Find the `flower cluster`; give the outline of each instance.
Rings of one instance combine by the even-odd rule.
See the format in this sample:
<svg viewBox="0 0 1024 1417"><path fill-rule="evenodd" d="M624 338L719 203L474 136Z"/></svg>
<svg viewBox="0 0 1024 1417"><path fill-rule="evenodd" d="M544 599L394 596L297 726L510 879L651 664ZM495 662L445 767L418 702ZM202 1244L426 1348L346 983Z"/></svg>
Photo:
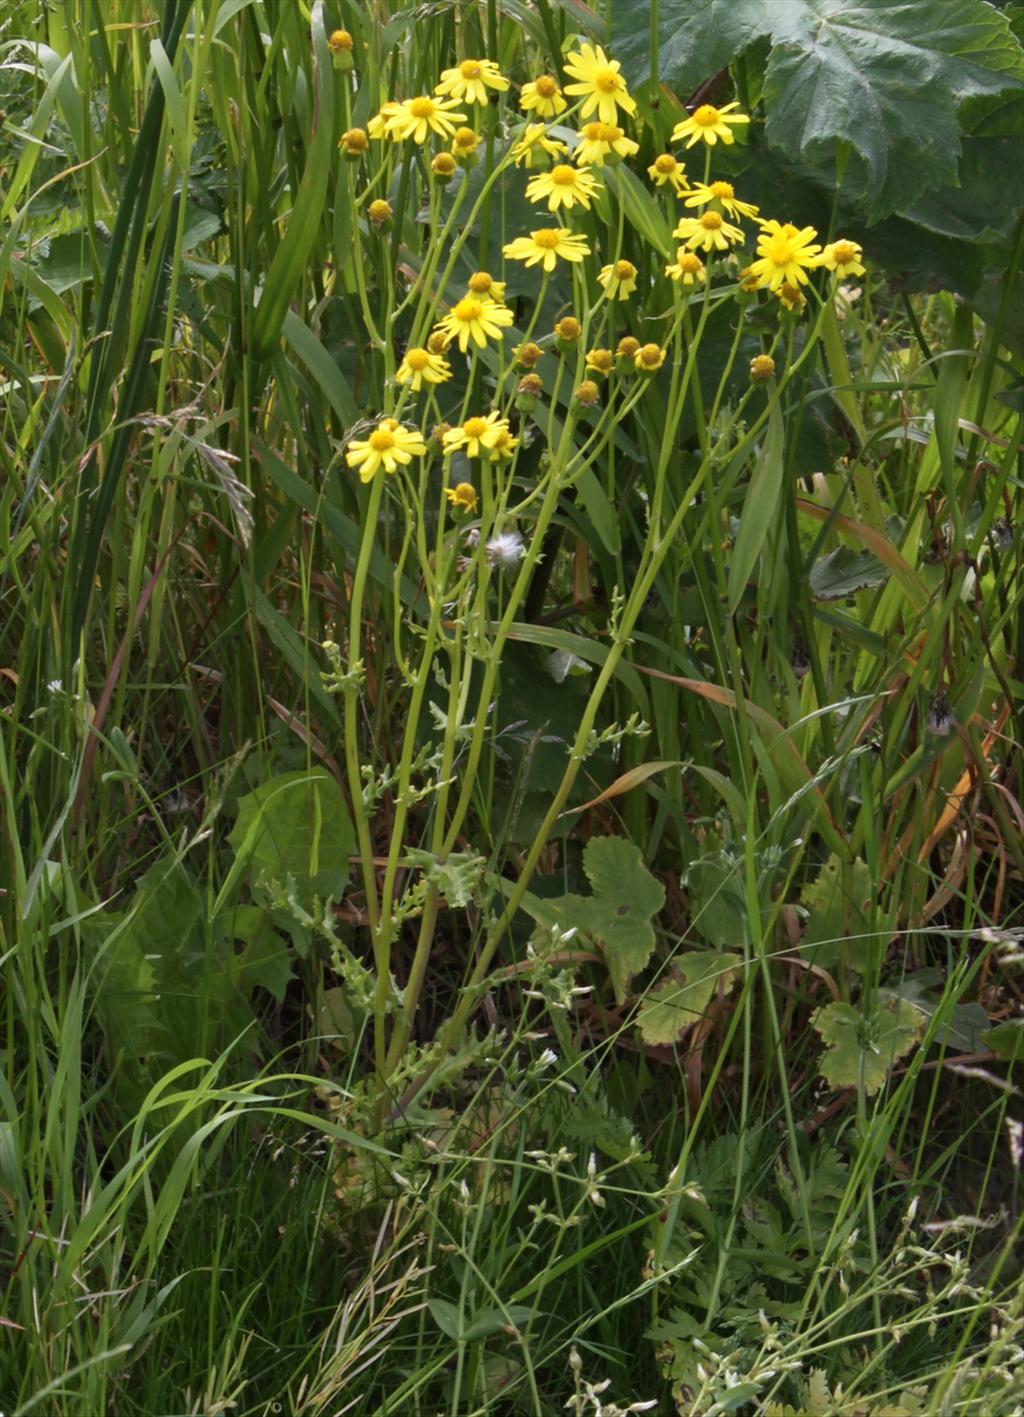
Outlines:
<svg viewBox="0 0 1024 1417"><path fill-rule="evenodd" d="M699 105L672 128L670 145L705 153L704 180L690 179L685 161L673 151L660 152L645 168L651 185L674 209L675 258L652 271L649 263L637 264L621 255L621 219L615 250L598 253L603 240L589 218L597 202L598 231L615 229L607 220L605 173L610 165L631 161L639 151L638 110L618 64L601 46L584 43L564 61L564 81L542 72L521 85L517 102L525 118L505 147L502 161L526 169L525 199L546 209L548 220L502 244L504 259L538 269L544 283L563 265L584 273L585 287L600 287L608 313L632 298L642 302L662 272L684 298L709 289L710 279L747 250L739 275L740 297L764 290L788 313L799 314L806 306L811 272L822 267L841 277L864 275L861 245L841 237L823 245L815 228L762 217L757 206L737 193L731 181L711 177L708 166L716 148L731 147L752 119L734 102ZM432 92L387 101L363 128L347 128L338 143L347 160L362 162L372 141L432 147L424 159L434 180L443 185L474 161L481 140L468 115L508 94L511 84L492 59L468 57L442 72ZM432 334L405 349L393 377L403 396L427 395L453 377L449 356L454 347L467 357L502 342L516 315L505 299L505 283L478 270L458 298L439 292ZM617 372L652 377L666 361L663 345L624 335L612 349L596 347L583 354L586 376L572 397L577 414L599 403L602 380ZM436 429L432 444L443 452L494 463L513 457L520 442L507 417L496 408L466 417L465 405L458 424ZM380 470L391 474L428 450L422 436L385 417L366 438L349 440L346 458L366 482ZM532 372L543 351L528 338L516 353L515 410L530 412L543 392L543 381ZM568 312L555 324L555 348L563 357L579 344L585 323ZM478 496L469 482L459 482L444 492L454 510L476 512ZM365 208L373 230L391 229L390 204L379 196ZM775 365L766 354L753 362L752 378L767 381ZM576 116L578 128L551 127ZM587 231L573 230L573 221L581 215ZM331 37L336 54L347 50Z"/></svg>

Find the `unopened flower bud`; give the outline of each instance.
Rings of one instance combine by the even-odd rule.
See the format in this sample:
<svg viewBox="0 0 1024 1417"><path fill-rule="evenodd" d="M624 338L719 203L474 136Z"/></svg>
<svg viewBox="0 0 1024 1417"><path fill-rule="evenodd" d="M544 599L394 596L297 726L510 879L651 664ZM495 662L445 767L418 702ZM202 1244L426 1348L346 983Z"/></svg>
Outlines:
<svg viewBox="0 0 1024 1417"><path fill-rule="evenodd" d="M759 354L750 361L750 376L753 381L763 382L772 378L775 372L775 361L769 354Z"/></svg>
<svg viewBox="0 0 1024 1417"><path fill-rule="evenodd" d="M366 131L361 128L352 128L342 134L338 146L348 158L358 159L367 149L369 140Z"/></svg>
<svg viewBox="0 0 1024 1417"><path fill-rule="evenodd" d="M453 177L457 169L455 158L449 152L442 152L435 155L431 163L431 169L435 177L443 183L447 184Z"/></svg>
<svg viewBox="0 0 1024 1417"><path fill-rule="evenodd" d="M347 30L339 29L332 32L328 40L328 46L333 56L335 67L342 71L351 71L354 67L354 58L353 54L354 42L353 37Z"/></svg>
<svg viewBox="0 0 1024 1417"><path fill-rule="evenodd" d="M567 316L558 321L554 326L554 330L560 345L565 349L571 348L579 338L582 332L582 328L579 322L575 317Z"/></svg>
<svg viewBox="0 0 1024 1417"><path fill-rule="evenodd" d="M389 203L383 199L375 199L368 207L367 214L372 225L378 230L383 230L390 226L392 215L392 209Z"/></svg>
<svg viewBox="0 0 1024 1417"><path fill-rule="evenodd" d="M640 348L639 341L631 336L624 336L619 341L616 348L616 366L620 373L632 372L634 358Z"/></svg>

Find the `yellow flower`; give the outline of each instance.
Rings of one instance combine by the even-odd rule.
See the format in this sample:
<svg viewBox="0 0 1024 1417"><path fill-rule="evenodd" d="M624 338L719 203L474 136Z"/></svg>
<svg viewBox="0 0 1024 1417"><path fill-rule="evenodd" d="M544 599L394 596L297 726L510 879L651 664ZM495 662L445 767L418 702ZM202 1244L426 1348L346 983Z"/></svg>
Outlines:
<svg viewBox="0 0 1024 1417"><path fill-rule="evenodd" d="M397 105L397 110L389 118L386 125L386 132L397 140L411 139L422 145L432 132L447 140L454 133L457 123L465 121L466 114L453 111L457 106L454 100L439 99L428 96L418 96Z"/></svg>
<svg viewBox="0 0 1024 1417"><path fill-rule="evenodd" d="M523 85L520 98L520 106L524 111L536 113L541 118L552 119L565 111L567 104L555 79L545 73L534 80Z"/></svg>
<svg viewBox="0 0 1024 1417"><path fill-rule="evenodd" d="M431 162L431 169L434 174L442 183L447 184L456 173L456 162L451 153L444 151L435 155Z"/></svg>
<svg viewBox="0 0 1024 1417"><path fill-rule="evenodd" d="M665 351L658 344L648 343L637 349L634 356L634 365L638 372L645 373L654 373L665 361Z"/></svg>
<svg viewBox="0 0 1024 1417"><path fill-rule="evenodd" d="M378 113L369 119L367 125L367 131L370 138L376 140L380 140L386 137L394 138L394 134L389 131L389 123L398 113L401 106L397 101L388 101L383 104Z"/></svg>
<svg viewBox="0 0 1024 1417"><path fill-rule="evenodd" d="M351 439L345 456L348 466L359 469L360 481L369 483L382 466L387 474L395 473L399 465L409 465L413 456L423 456L427 450L420 431L403 428L395 419L386 418L379 421L376 429L365 440Z"/></svg>
<svg viewBox="0 0 1024 1417"><path fill-rule="evenodd" d="M332 32L328 40L328 45L332 52L339 53L351 51L354 43L351 33L343 29L339 29Z"/></svg>
<svg viewBox="0 0 1024 1417"><path fill-rule="evenodd" d="M517 384L517 393L532 398L537 398L543 394L543 382L536 373L526 373Z"/></svg>
<svg viewBox="0 0 1024 1417"><path fill-rule="evenodd" d="M446 317L439 322L436 328L446 336L449 342L457 341L462 352L466 353L471 339L480 348L484 348L489 340L501 341L503 329L512 325L514 318L512 310L500 303L473 295L467 295L454 306Z"/></svg>
<svg viewBox="0 0 1024 1417"><path fill-rule="evenodd" d="M628 93L625 82L621 75L619 62L608 58L602 48L583 44L579 52L570 55L564 67L567 74L576 81L565 88L567 94L585 96L580 115L585 119L596 110L599 120L610 125L616 123L618 106L629 115L636 113L636 103Z"/></svg>
<svg viewBox="0 0 1024 1417"><path fill-rule="evenodd" d="M451 368L447 360L442 356L422 347L412 347L407 350L395 376L399 384L409 383L413 392L419 392L424 382L431 384L438 384L451 378Z"/></svg>
<svg viewBox="0 0 1024 1417"><path fill-rule="evenodd" d="M502 76L496 63L492 60L466 58L456 67L442 71L441 80L435 87L435 93L447 96L457 101L471 104L484 105L488 102L488 89L498 92L507 91L510 82Z"/></svg>
<svg viewBox="0 0 1024 1417"><path fill-rule="evenodd" d="M368 205L367 214L372 225L377 229L383 228L391 221L392 211L390 204L384 199L376 199Z"/></svg>
<svg viewBox="0 0 1024 1417"><path fill-rule="evenodd" d="M614 367L614 355L609 349L596 348L587 352L585 359L585 365L588 370L603 376L609 375Z"/></svg>
<svg viewBox="0 0 1024 1417"><path fill-rule="evenodd" d="M460 127L454 134L452 144L452 152L458 160L465 162L474 157L480 139L473 129L466 127Z"/></svg>
<svg viewBox="0 0 1024 1417"><path fill-rule="evenodd" d="M757 217L759 209L756 205L737 199L732 184L726 181L715 181L708 184L701 182L695 183L685 202L686 207L698 207L711 205L716 209L724 210L727 214L737 219L742 216L753 219Z"/></svg>
<svg viewBox="0 0 1024 1417"><path fill-rule="evenodd" d="M688 137L687 149L702 140L712 147L719 139L726 145L731 145L736 139L729 125L746 124L750 122L749 116L731 111L739 106L735 101L719 107L709 104L700 105L690 117L675 126L671 136L672 143L677 143Z"/></svg>
<svg viewBox="0 0 1024 1417"><path fill-rule="evenodd" d="M443 448L446 455L462 448L468 457L479 457L483 451L490 451L502 440L500 435L504 432L508 432L508 420L501 417L496 411L492 411L485 416L473 416L460 425L448 429L443 435Z"/></svg>
<svg viewBox="0 0 1024 1417"><path fill-rule="evenodd" d="M562 206L569 210L577 201L588 210L598 187L597 181L589 171L577 169L566 164L559 164L549 172L539 173L531 179L526 188L526 195L529 200L537 202L547 198L549 210L555 212Z"/></svg>
<svg viewBox="0 0 1024 1417"><path fill-rule="evenodd" d="M620 260L612 264L604 266L598 275L597 279L604 289L608 300L624 300L636 290L637 269L630 261Z"/></svg>
<svg viewBox="0 0 1024 1417"><path fill-rule="evenodd" d="M573 156L576 164L602 166L607 156L612 153L622 157L630 156L638 151L638 144L625 136L622 129L616 125L599 122L585 124L581 131L580 141L576 147Z"/></svg>
<svg viewBox="0 0 1024 1417"><path fill-rule="evenodd" d="M476 490L470 483L460 482L454 487L448 487L444 489L446 498L453 507L473 513L477 510L478 502Z"/></svg>
<svg viewBox="0 0 1024 1417"><path fill-rule="evenodd" d="M506 282L495 281L488 271L476 271L467 281L468 293L483 298L488 298L496 302L503 301L506 286Z"/></svg>
<svg viewBox="0 0 1024 1417"><path fill-rule="evenodd" d="M574 397L583 408L590 408L596 405L600 396L599 386L592 379L581 382L574 392Z"/></svg>
<svg viewBox="0 0 1024 1417"><path fill-rule="evenodd" d="M688 189L688 185L685 174L685 165L681 163L671 153L661 153L647 169L648 174L658 187L669 184L677 195L681 195Z"/></svg>
<svg viewBox="0 0 1024 1417"><path fill-rule="evenodd" d="M665 274L673 280L684 286L692 286L704 280L706 273L706 268L698 256L694 252L681 247L677 250L675 263L665 266Z"/></svg>
<svg viewBox="0 0 1024 1417"><path fill-rule="evenodd" d="M344 132L339 140L338 145L348 157L358 157L365 151L368 145L368 137L366 131L361 128L352 128Z"/></svg>
<svg viewBox="0 0 1024 1417"><path fill-rule="evenodd" d="M806 306L807 302L805 297L798 286L786 283L781 286L774 292L782 304L790 313L797 314L801 313Z"/></svg>
<svg viewBox="0 0 1024 1417"><path fill-rule="evenodd" d="M518 347L515 353L515 360L518 367L525 370L533 370L543 355L543 351L535 342L526 342Z"/></svg>
<svg viewBox="0 0 1024 1417"><path fill-rule="evenodd" d="M672 235L684 242L691 251L699 249L709 252L713 250L727 251L731 244L742 242L744 238L741 230L725 221L719 212L707 210L698 218L681 218Z"/></svg>
<svg viewBox="0 0 1024 1417"><path fill-rule="evenodd" d="M826 245L818 260L818 264L827 267L841 277L865 274L865 268L861 262L862 248L859 243L841 238Z"/></svg>
<svg viewBox="0 0 1024 1417"><path fill-rule="evenodd" d="M752 380L759 382L768 381L775 373L775 361L770 355L761 354L754 357L750 362L750 376Z"/></svg>
<svg viewBox="0 0 1024 1417"><path fill-rule="evenodd" d="M578 340L582 332L582 327L577 319L572 316L566 316L557 321L554 326L554 332L558 340L565 344L571 344Z"/></svg>
<svg viewBox="0 0 1024 1417"><path fill-rule="evenodd" d="M524 165L530 170L542 153L554 158L567 154L567 148L564 143L547 137L545 124L539 123L527 125L521 137L513 145L510 152L516 166Z"/></svg>
<svg viewBox="0 0 1024 1417"><path fill-rule="evenodd" d="M773 220L762 222L762 230L757 240L758 259L751 263L750 270L762 286L776 291L782 284L808 283L806 269L817 266L822 247L813 241L818 232L811 226L799 229L788 223L783 225Z"/></svg>
<svg viewBox="0 0 1024 1417"><path fill-rule="evenodd" d="M554 271L558 257L571 262L578 262L591 252L582 236L574 235L566 228L542 228L532 231L528 236L518 237L503 247L503 254L510 259L521 260L529 267L541 263L545 272Z"/></svg>
<svg viewBox="0 0 1024 1417"><path fill-rule="evenodd" d="M511 432L506 420L502 420L503 426L499 427L494 437L493 445L490 449L488 456L489 462L495 462L505 458L510 458L518 445L519 441Z"/></svg>
<svg viewBox="0 0 1024 1417"><path fill-rule="evenodd" d="M639 341L631 336L623 336L618 343L616 351L617 359L632 361L640 348Z"/></svg>

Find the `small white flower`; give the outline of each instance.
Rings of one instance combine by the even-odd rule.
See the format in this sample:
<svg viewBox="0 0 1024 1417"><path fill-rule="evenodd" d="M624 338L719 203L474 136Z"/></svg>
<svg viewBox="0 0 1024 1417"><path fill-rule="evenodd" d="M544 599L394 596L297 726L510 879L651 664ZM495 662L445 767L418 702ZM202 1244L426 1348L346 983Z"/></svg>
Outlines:
<svg viewBox="0 0 1024 1417"><path fill-rule="evenodd" d="M514 567L525 555L525 545L521 536L514 532L499 533L486 543L485 550L489 562L493 565L501 567Z"/></svg>
<svg viewBox="0 0 1024 1417"><path fill-rule="evenodd" d="M62 679L58 678L48 682L46 688L51 695L57 695L63 693L63 684Z"/></svg>
<svg viewBox="0 0 1024 1417"><path fill-rule="evenodd" d="M538 1071L554 1064L558 1061L558 1055L552 1048L545 1048L539 1056L535 1066Z"/></svg>

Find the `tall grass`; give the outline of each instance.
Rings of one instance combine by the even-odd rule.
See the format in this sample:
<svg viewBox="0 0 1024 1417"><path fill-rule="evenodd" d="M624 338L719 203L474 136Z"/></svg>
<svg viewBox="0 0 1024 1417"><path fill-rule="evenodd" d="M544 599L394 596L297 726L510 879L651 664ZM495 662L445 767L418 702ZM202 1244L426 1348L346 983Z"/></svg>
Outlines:
<svg viewBox="0 0 1024 1417"><path fill-rule="evenodd" d="M219 0L64 0L8 7L0 32L5 118L0 163L0 816L3 1073L0 1082L0 1409L10 1414L609 1413L648 1401L664 1412L1005 1413L1016 1411L1021 1361L1019 1043L1022 879L1020 418L1009 359L1012 283L992 324L945 292L902 302L875 265L856 285L820 274L804 319L737 285L738 259L694 294L662 278L681 206L616 165L580 226L593 250L569 280L538 278L501 254L535 217L508 149L515 93L484 108L476 163L442 187L414 147L382 142L348 162L336 142L392 97L426 92L461 54L488 54L518 86L603 29L580 5L430 7ZM506 281L515 328L420 399L394 381L405 348L426 338L478 268ZM434 427L495 406L521 440L510 463L456 462L480 493L477 513L449 507ZM345 455L384 414L421 426L431 452L409 472L361 484ZM585 353L633 334L667 352L650 380L621 358L590 406ZM604 301L597 269L622 257L637 267L639 298ZM524 391L514 349L529 336L543 345L542 394ZM642 178L675 120L651 110L633 169ZM720 174L754 182L742 143ZM771 351L776 377L752 383L749 360ZM329 42L340 24L353 35L354 68ZM580 340L556 340L553 321L575 311ZM520 536L505 564L487 543Z"/></svg>

